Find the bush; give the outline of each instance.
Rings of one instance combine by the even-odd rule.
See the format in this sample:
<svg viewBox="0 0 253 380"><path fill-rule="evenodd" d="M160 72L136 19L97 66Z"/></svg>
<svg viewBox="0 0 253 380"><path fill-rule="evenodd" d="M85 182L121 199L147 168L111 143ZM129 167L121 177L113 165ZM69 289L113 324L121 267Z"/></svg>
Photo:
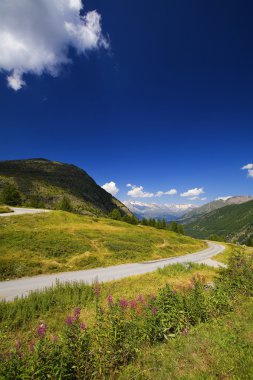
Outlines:
<svg viewBox="0 0 253 380"><path fill-rule="evenodd" d="M11 206L17 206L22 204L22 198L20 193L16 187L12 184L7 184L2 191L0 198L2 203Z"/></svg>
<svg viewBox="0 0 253 380"><path fill-rule="evenodd" d="M56 208L58 210L60 210L68 212L72 212L73 210L73 209L70 199L66 196L65 196L57 203Z"/></svg>

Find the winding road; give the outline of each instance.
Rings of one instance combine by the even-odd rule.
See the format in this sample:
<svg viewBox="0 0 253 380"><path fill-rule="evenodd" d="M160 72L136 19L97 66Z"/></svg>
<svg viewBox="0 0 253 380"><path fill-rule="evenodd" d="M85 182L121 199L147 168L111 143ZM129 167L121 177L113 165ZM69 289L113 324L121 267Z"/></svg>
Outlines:
<svg viewBox="0 0 253 380"><path fill-rule="evenodd" d="M98 268L87 270L83 270L45 275L40 275L32 277L17 279L9 281L4 281L0 282L0 300L12 301L16 297L26 297L31 291L42 290L53 285L58 281L62 283L66 282L83 281L84 283L91 284L95 281L104 282L115 280L135 275L139 275L154 271L167 265L170 265L178 263L204 263L210 266L218 267L224 265L211 259L215 255L223 251L225 247L219 244L208 242L208 248L198 252L182 256L138 263L132 263L102 268Z"/></svg>
<svg viewBox="0 0 253 380"><path fill-rule="evenodd" d="M4 213L0 213L0 217L5 217L18 215L29 214L33 214L46 212L50 212L51 210L46 209L42 209L24 208L20 208L7 206L12 210L12 212Z"/></svg>

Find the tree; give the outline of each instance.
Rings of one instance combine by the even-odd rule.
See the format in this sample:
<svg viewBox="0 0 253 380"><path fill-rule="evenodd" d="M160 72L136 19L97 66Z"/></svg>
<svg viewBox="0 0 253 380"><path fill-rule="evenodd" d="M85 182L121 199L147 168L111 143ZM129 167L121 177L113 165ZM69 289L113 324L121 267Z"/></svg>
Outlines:
<svg viewBox="0 0 253 380"><path fill-rule="evenodd" d="M112 219L117 220L121 220L122 218L120 211L118 209L114 209L109 213L109 217Z"/></svg>
<svg viewBox="0 0 253 380"><path fill-rule="evenodd" d="M177 222L173 221L170 223L170 230L177 233L178 231L178 226Z"/></svg>
<svg viewBox="0 0 253 380"><path fill-rule="evenodd" d="M57 205L57 209L64 211L71 212L73 211L73 207L72 207L70 199L66 196L64 196L59 202Z"/></svg>
<svg viewBox="0 0 253 380"><path fill-rule="evenodd" d="M184 228L182 224L177 224L177 232L180 234L184 235Z"/></svg>
<svg viewBox="0 0 253 380"><path fill-rule="evenodd" d="M20 193L16 187L12 184L7 184L2 191L1 196L1 202L7 205L14 206L21 205L22 203L22 198Z"/></svg>

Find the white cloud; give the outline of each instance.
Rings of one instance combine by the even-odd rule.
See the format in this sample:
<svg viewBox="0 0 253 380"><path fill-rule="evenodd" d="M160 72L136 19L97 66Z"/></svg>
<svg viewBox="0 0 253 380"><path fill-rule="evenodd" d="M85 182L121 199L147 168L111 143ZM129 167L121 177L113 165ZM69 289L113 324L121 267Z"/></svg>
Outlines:
<svg viewBox="0 0 253 380"><path fill-rule="evenodd" d="M248 175L249 177L253 177L253 170L248 170Z"/></svg>
<svg viewBox="0 0 253 380"><path fill-rule="evenodd" d="M164 195L175 195L177 194L177 190L175 189L171 189L169 190L164 192L162 191L158 191L155 196L158 197L160 197Z"/></svg>
<svg viewBox="0 0 253 380"><path fill-rule="evenodd" d="M248 164L244 166L240 169L245 170L249 170L253 169L253 164Z"/></svg>
<svg viewBox="0 0 253 380"><path fill-rule="evenodd" d="M183 197L188 197L192 199L194 198L195 199L194 197L196 197L202 194L204 194L204 188L192 188L194 189L190 189L185 192L181 193L180 196Z"/></svg>
<svg viewBox="0 0 253 380"><path fill-rule="evenodd" d="M61 65L71 62L68 56L68 51L70 47L74 48L80 55L89 50L102 47L108 48L108 44L102 34L101 25L101 17L97 11L88 12L84 16L80 16L80 12L83 8L81 0L1 0L0 5L0 71L7 73L7 78L8 86L16 91L23 87L25 83L22 76L27 73L38 75L46 73L56 76L58 73Z"/></svg>
<svg viewBox="0 0 253 380"><path fill-rule="evenodd" d="M119 189L117 187L115 182L111 181L111 182L106 183L102 186L101 187L109 193L114 196L119 192Z"/></svg>
<svg viewBox="0 0 253 380"><path fill-rule="evenodd" d="M131 190L129 190L127 194L132 197L135 198L149 198L154 196L154 194L149 192L145 192L143 186L139 186L131 185Z"/></svg>
<svg viewBox="0 0 253 380"><path fill-rule="evenodd" d="M129 183L125 186L127 187L131 187L133 186Z"/></svg>
<svg viewBox="0 0 253 380"><path fill-rule="evenodd" d="M253 179L253 164L251 163L249 164L248 164L242 167L241 169L243 170L247 170L247 175L248 177L252 177Z"/></svg>

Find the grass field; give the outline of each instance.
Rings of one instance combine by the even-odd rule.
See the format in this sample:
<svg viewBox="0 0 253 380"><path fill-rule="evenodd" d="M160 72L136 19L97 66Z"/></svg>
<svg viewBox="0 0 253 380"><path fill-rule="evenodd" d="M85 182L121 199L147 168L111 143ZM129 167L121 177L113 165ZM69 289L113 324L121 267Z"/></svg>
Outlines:
<svg viewBox="0 0 253 380"><path fill-rule="evenodd" d="M134 364L124 369L122 374L117 378L120 380L151 380L155 379L164 380L210 380L218 379L251 380L253 375L253 299L238 305L235 311L226 316L208 323L202 324L195 327L186 335L179 336L165 344L157 344L151 348L143 349Z"/></svg>
<svg viewBox="0 0 253 380"><path fill-rule="evenodd" d="M0 213L8 213L13 211L7 206L1 205L0 205Z"/></svg>
<svg viewBox="0 0 253 380"><path fill-rule="evenodd" d="M82 308L81 316L89 326L94 320L96 305L96 301L91 286L80 283L61 285L60 283L55 287L43 291L34 292L26 298L22 299L18 299L13 302L0 302L0 351L14 345L17 339L28 341L32 338L40 321L46 321L48 328L52 334L61 332L64 326L64 321L67 314L72 312L74 308L78 306ZM158 290L168 284L178 291L183 291L184 288L188 288L191 283L193 276L201 276L208 283L218 271L204 265L193 264L187 265L175 264L177 265L168 266L148 274L126 278L121 280L101 284L100 287L101 298L106 305L107 297L110 293L114 298L127 298L125 299L137 298L140 293L144 297L152 294L156 294Z"/></svg>
<svg viewBox="0 0 253 380"><path fill-rule="evenodd" d="M248 254L253 254L253 247L242 246L238 246L234 244L222 243L220 244L222 244L226 247L225 250L218 254L214 256L213 255L213 259L223 263L226 264L228 263L229 258L230 258L233 251L237 250L247 255Z"/></svg>
<svg viewBox="0 0 253 380"><path fill-rule="evenodd" d="M122 263L143 261L181 255L204 249L207 243L168 231L138 225L136 226L104 218L87 217L59 211L34 215L27 215L13 216L0 219L0 280L32 275L106 266Z"/></svg>

